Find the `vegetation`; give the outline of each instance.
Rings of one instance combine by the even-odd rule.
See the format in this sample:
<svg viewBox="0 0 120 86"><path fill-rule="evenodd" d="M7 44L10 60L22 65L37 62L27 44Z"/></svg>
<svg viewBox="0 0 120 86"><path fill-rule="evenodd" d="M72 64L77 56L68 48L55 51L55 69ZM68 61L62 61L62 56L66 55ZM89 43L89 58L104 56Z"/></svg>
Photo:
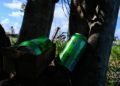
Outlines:
<svg viewBox="0 0 120 86"><path fill-rule="evenodd" d="M107 86L120 86L118 85L120 82L120 40L115 41L116 44L113 45L111 51L109 62L108 66L107 79ZM56 55L60 55L58 54L62 51L66 44L66 41L58 39L57 41L56 39Z"/></svg>
<svg viewBox="0 0 120 86"><path fill-rule="evenodd" d="M17 39L16 37L10 37L11 46L12 45L14 45L16 43Z"/></svg>
<svg viewBox="0 0 120 86"><path fill-rule="evenodd" d="M116 40L118 41L114 42L118 44L115 44L112 46L111 53L108 66L107 79L107 86L119 86L116 84L120 83L120 40ZM56 56L60 54L60 53L64 48L67 42L67 41L59 39L56 39L55 44L56 42ZM17 38L15 37L10 37L11 44L14 45L16 42Z"/></svg>
<svg viewBox="0 0 120 86"><path fill-rule="evenodd" d="M120 82L120 45L116 45L112 46L112 48L109 62L108 70L107 74L108 86L118 86L118 85Z"/></svg>
<svg viewBox="0 0 120 86"><path fill-rule="evenodd" d="M87 59L81 61L81 65L82 64L76 72L76 74L73 81L75 81L73 85L76 84L80 85L81 86L103 86L105 85L106 75L106 70L108 62L112 41L114 39L112 39L114 32L116 24L119 7L120 0L78 0L70 0L70 4L69 21L69 25L68 27L70 34L71 35L77 32L80 32L90 39L88 41L90 44L91 45L85 53ZM19 43L26 40L35 38L41 36L48 36L48 34L50 31L51 26L54 15L53 15L55 7L55 3L59 0L28 0L27 4L26 2L26 7L24 13L25 13L19 36L18 43ZM86 65L87 62L91 63L89 64L91 65ZM102 66L102 68L101 69L98 65ZM96 76L98 75L102 75L100 77ZM100 58L98 59L93 59L95 58ZM67 0L62 0L65 1L69 1ZM100 71L101 72L96 72L96 71ZM93 68L92 69L92 70L89 69ZM97 66L92 66L95 65ZM90 83L85 83L88 82Z"/></svg>
<svg viewBox="0 0 120 86"><path fill-rule="evenodd" d="M109 62L108 66L107 79L107 86L120 86L118 85L120 82L120 45L113 45L111 51ZM56 55L57 55L62 51L66 44L66 41L57 40L56 43ZM119 40L117 41L116 42L116 43L120 42Z"/></svg>
<svg viewBox="0 0 120 86"><path fill-rule="evenodd" d="M56 56L58 56L64 48L66 44L66 41L57 40L56 43Z"/></svg>

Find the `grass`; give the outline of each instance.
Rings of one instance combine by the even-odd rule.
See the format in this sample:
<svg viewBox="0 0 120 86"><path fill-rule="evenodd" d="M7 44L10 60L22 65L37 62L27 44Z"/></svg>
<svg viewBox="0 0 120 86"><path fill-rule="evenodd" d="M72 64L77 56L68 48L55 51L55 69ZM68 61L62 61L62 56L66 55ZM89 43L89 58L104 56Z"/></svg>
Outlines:
<svg viewBox="0 0 120 86"><path fill-rule="evenodd" d="M14 45L16 43L17 39L16 37L10 37L11 46L12 45Z"/></svg>
<svg viewBox="0 0 120 86"><path fill-rule="evenodd" d="M109 62L108 66L107 79L108 86L117 86L118 83L120 83L120 45L116 45L112 46L112 48Z"/></svg>
<svg viewBox="0 0 120 86"><path fill-rule="evenodd" d="M117 85L119 81L120 84L120 45L115 45L113 46L112 47L110 57L108 65L107 78L107 86L119 86ZM60 40L56 40L56 56L59 55L59 54L63 49L65 46L67 42L65 41ZM13 46L16 42L17 38L12 37L11 39L10 37L10 40ZM120 41L118 41L118 44L120 44Z"/></svg>

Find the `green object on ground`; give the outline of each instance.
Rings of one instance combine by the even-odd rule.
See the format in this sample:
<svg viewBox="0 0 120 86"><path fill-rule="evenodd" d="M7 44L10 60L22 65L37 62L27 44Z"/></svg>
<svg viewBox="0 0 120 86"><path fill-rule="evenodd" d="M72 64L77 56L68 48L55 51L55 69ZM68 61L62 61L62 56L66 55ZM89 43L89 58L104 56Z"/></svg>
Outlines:
<svg viewBox="0 0 120 86"><path fill-rule="evenodd" d="M46 37L40 37L38 38L26 41L23 42L18 45L18 50L28 53L30 54L27 55L26 53L25 58L23 55L22 58L20 58L17 64L17 73L19 77L24 78L22 77L27 78L33 78L33 79L37 77L39 77L39 74L40 76L52 61L55 57L55 46L52 41L51 41Z"/></svg>
<svg viewBox="0 0 120 86"><path fill-rule="evenodd" d="M6 71L11 73L12 72L16 72L17 77L21 78L21 79L25 78L24 79L28 78L26 79L35 79L39 77L46 69L48 66L52 61L55 57L55 44L46 37L41 37L34 39L25 41L15 46L12 46L15 48L11 49L16 53L13 53L12 51L8 53L12 54L12 58L11 55L7 55L4 60L4 68Z"/></svg>
<svg viewBox="0 0 120 86"><path fill-rule="evenodd" d="M52 48L53 43L47 38L45 37L40 37L32 40L26 41L25 41L19 44L19 46L22 46L29 47L29 49L31 49L33 51L35 55L40 55L45 52L48 51L49 48Z"/></svg>
<svg viewBox="0 0 120 86"><path fill-rule="evenodd" d="M65 67L71 71L73 71L75 67L75 66L77 63L80 57L84 52L87 45L87 39L82 35L78 33L75 33L71 38L66 45L64 49L60 54L59 56L60 58L61 64L65 66Z"/></svg>

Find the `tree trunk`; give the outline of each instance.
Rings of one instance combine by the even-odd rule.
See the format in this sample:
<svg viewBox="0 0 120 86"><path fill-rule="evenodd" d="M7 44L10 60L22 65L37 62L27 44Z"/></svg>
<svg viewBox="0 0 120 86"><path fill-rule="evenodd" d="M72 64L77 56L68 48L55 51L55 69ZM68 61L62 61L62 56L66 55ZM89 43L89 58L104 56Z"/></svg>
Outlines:
<svg viewBox="0 0 120 86"><path fill-rule="evenodd" d="M54 10L55 6L55 2L57 2L57 0L28 0L26 7L24 16L22 26L20 32L20 37L19 35L18 43L22 42L23 41L35 38L41 36L47 36L47 37L49 36L49 32L51 27L51 22L52 24Z"/></svg>
<svg viewBox="0 0 120 86"><path fill-rule="evenodd" d="M2 50L3 52L2 48L11 46L11 44L9 38L7 37L5 32L1 24L0 25L0 80L5 79L9 77L9 74L8 73L4 71L3 66L3 55Z"/></svg>
<svg viewBox="0 0 120 86"><path fill-rule="evenodd" d="M88 39L88 46L85 53L79 61L74 72L72 77L73 83L74 86L105 86L106 82L106 75L108 62L111 49L112 43L114 36L115 29L118 13L120 2L120 0L81 0L71 0L71 8L70 12L69 25L70 33L71 35L77 32L78 32L85 35Z"/></svg>

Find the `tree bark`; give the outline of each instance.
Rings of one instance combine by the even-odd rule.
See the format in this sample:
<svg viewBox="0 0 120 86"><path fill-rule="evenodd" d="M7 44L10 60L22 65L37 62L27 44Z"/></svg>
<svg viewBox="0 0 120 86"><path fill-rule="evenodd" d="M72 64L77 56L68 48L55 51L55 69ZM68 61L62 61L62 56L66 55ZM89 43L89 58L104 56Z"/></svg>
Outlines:
<svg viewBox="0 0 120 86"><path fill-rule="evenodd" d="M10 41L5 32L4 29L0 23L0 80L5 79L9 77L9 74L8 73L4 71L3 64L4 64L3 61L3 55L2 50L3 52L2 48L11 46L11 45Z"/></svg>
<svg viewBox="0 0 120 86"><path fill-rule="evenodd" d="M111 49L112 43L114 36L115 29L118 13L120 2L119 0L79 0L71 0L71 8L70 12L69 25L70 33L71 35L77 32L78 32L84 35L88 38L88 45L85 53L80 59L73 73L72 78L73 84L74 86L78 85L83 86L105 86L106 82L106 75L108 62Z"/></svg>
<svg viewBox="0 0 120 86"><path fill-rule="evenodd" d="M28 0L26 7L24 16L22 26L20 32L20 37L19 35L18 43L22 42L23 41L28 40L41 36L47 36L48 38L50 30L53 18L54 9L55 7L55 3L59 0Z"/></svg>

